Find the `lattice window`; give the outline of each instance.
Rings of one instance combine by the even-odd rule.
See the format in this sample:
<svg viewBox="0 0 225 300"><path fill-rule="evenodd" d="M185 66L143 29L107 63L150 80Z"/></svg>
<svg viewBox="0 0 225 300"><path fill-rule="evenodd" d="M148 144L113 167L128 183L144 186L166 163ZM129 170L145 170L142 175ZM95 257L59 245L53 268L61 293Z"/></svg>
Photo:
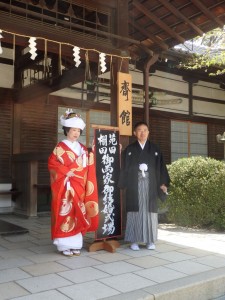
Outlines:
<svg viewBox="0 0 225 300"><path fill-rule="evenodd" d="M174 161L180 158L200 155L201 156L207 156L208 154L207 128L207 125L205 124L189 122L177 121L172 120L171 123L171 161Z"/></svg>

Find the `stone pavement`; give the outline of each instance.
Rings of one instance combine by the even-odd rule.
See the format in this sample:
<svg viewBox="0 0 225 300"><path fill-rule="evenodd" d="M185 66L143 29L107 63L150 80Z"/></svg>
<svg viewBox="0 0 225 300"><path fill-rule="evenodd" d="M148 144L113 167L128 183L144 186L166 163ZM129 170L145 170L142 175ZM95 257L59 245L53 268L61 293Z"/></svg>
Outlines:
<svg viewBox="0 0 225 300"><path fill-rule="evenodd" d="M88 234L85 238L85 244L81 256L68 258L56 252L50 238L50 217L46 215L28 219L13 215L0 215L1 219L29 229L29 233L0 236L0 299L34 300L43 299L64 300L68 299L85 300L105 299L110 300L151 300L155 299L164 300L201 300L210 299L225 300L225 234L206 231L181 228L175 226L163 224L159 224L159 239L156 245L156 250L148 250L143 246L140 251L131 251L126 243L120 240L121 247L113 254L102 250L95 252L90 252L86 250L93 241L93 234Z"/></svg>

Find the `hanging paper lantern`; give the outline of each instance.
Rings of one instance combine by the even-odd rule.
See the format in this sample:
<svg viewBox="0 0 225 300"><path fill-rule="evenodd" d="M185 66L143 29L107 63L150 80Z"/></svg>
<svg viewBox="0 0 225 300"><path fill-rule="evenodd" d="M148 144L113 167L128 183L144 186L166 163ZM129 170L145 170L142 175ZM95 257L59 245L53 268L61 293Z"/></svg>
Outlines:
<svg viewBox="0 0 225 300"><path fill-rule="evenodd" d="M100 60L100 64L101 72L104 73L107 69L106 64L106 60L105 62L106 58L106 54L104 53L100 53L99 56Z"/></svg>
<svg viewBox="0 0 225 300"><path fill-rule="evenodd" d="M1 39L3 38L2 34L2 30L0 30L0 56L3 52L3 50L1 44Z"/></svg>
<svg viewBox="0 0 225 300"><path fill-rule="evenodd" d="M73 48L73 53L75 65L77 68L79 66L81 62L80 57L80 48L76 46Z"/></svg>
<svg viewBox="0 0 225 300"><path fill-rule="evenodd" d="M31 59L34 60L35 60L35 59L37 55L36 50L37 52L36 44L37 46L36 39L35 37L30 37L29 42L29 48L30 48L29 52L31 55Z"/></svg>

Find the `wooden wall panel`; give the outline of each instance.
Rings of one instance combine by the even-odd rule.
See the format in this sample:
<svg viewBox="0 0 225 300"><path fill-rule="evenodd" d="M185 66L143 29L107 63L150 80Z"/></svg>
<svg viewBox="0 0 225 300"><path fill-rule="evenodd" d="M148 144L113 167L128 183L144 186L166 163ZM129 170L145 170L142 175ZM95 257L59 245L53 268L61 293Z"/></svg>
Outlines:
<svg viewBox="0 0 225 300"><path fill-rule="evenodd" d="M34 152L49 152L56 143L57 129L57 105L46 105L44 101L42 103L33 101L23 104L22 103L21 126L21 153Z"/></svg>
<svg viewBox="0 0 225 300"><path fill-rule="evenodd" d="M150 118L150 139L159 146L163 154L164 159L167 164L169 164L171 160L171 153L170 130L170 118L161 117L159 118L154 117Z"/></svg>
<svg viewBox="0 0 225 300"><path fill-rule="evenodd" d="M21 123L21 153L45 153L50 154L55 146L57 141L57 117L58 119L57 110L57 103L49 105L43 99L43 102L38 101L34 101L22 104ZM38 183L49 183L49 174L47 166L47 161L39 162L38 175Z"/></svg>
<svg viewBox="0 0 225 300"><path fill-rule="evenodd" d="M170 163L171 158L170 141L170 118L161 116L160 117L150 116L150 120L149 129L150 132L149 137L151 141L159 146L162 152L166 163ZM145 120L144 119L144 114L143 110L137 109L136 108L133 112L133 127L137 122ZM130 137L130 142L132 142L136 140L134 137Z"/></svg>
<svg viewBox="0 0 225 300"><path fill-rule="evenodd" d="M11 176L11 155L12 151L11 147L12 141L12 123L13 109L12 94L11 90L5 89L0 89L0 144L0 183L8 182L10 183L12 179Z"/></svg>

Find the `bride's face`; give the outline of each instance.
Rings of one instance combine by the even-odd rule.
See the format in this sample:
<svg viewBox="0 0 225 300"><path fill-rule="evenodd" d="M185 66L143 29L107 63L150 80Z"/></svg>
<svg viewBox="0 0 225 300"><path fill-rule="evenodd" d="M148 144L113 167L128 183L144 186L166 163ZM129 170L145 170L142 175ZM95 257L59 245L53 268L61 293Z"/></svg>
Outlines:
<svg viewBox="0 0 225 300"><path fill-rule="evenodd" d="M80 129L78 128L73 128L71 127L67 134L67 139L72 142L76 141L80 136Z"/></svg>

